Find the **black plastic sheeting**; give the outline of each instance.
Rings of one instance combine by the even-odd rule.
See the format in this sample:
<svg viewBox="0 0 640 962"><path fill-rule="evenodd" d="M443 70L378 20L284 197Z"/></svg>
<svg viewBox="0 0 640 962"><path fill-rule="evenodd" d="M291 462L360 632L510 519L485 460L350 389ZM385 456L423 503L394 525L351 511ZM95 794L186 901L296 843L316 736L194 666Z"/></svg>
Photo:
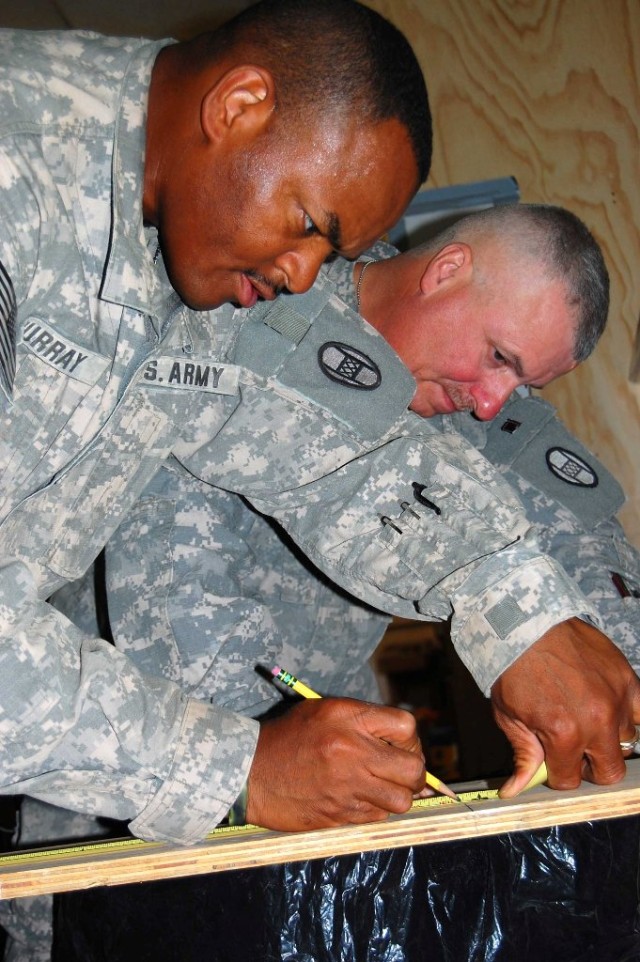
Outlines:
<svg viewBox="0 0 640 962"><path fill-rule="evenodd" d="M389 850L166 881L88 890L56 896L54 962L277 962L562 962L640 962L640 816L483 838Z"/></svg>

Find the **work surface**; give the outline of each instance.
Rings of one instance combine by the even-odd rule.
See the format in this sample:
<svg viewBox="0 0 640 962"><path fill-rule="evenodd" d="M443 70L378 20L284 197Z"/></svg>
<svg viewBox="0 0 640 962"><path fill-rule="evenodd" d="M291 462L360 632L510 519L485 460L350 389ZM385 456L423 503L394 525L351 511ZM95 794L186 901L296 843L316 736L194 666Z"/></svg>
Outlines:
<svg viewBox="0 0 640 962"><path fill-rule="evenodd" d="M472 810L445 798L417 803L407 815L393 816L384 822L297 833L278 833L249 827L218 829L205 841L189 848L128 839L99 842L37 852L22 852L0 858L0 899L60 892L92 887L171 878L354 853L444 842L581 822L615 818L640 813L640 759L630 760L626 779L615 786L595 786L584 783L577 791L557 792L540 785L514 800L481 797L490 793L486 782L460 787Z"/></svg>

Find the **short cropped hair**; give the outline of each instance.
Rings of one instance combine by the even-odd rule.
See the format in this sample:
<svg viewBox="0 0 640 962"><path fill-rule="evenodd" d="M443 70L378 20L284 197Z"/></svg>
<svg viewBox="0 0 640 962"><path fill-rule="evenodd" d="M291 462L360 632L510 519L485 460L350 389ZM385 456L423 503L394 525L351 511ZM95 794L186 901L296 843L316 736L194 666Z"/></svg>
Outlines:
<svg viewBox="0 0 640 962"><path fill-rule="evenodd" d="M432 124L425 81L412 48L402 33L381 15L354 0L261 0L208 35L207 56L224 56L236 46L254 54L255 62L269 69L275 77L278 107L289 117L318 111L338 114L346 110L355 111L360 122L376 123L395 118L406 128L415 157L420 182L425 181L430 168L432 149Z"/></svg>
<svg viewBox="0 0 640 962"><path fill-rule="evenodd" d="M566 286L568 303L576 308L577 318L572 357L579 363L586 359L593 351L606 326L609 304L609 276L601 249L587 227L575 214L560 206L540 204L516 204L501 205L465 216L423 245L423 249L433 249L455 241L472 241L474 237L491 235L507 241L519 254L541 263L550 278L563 280Z"/></svg>

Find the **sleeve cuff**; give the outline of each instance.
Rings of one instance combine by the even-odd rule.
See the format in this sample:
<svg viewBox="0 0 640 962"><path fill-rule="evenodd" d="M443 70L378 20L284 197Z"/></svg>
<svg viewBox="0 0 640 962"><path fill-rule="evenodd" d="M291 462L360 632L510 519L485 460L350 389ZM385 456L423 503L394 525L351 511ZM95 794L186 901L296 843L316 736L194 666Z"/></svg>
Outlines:
<svg viewBox="0 0 640 962"><path fill-rule="evenodd" d="M258 738L259 724L255 720L214 707L207 703L188 700L180 736L169 775L151 801L129 825L132 834L144 839L165 841L181 844L192 844L200 840L225 817L246 784Z"/></svg>
<svg viewBox="0 0 640 962"><path fill-rule="evenodd" d="M488 696L494 682L513 662L548 630L569 618L578 617L597 623L597 615L594 608L560 566L547 557L539 555L479 591L471 585L466 584L455 602L455 612L452 628L452 636L456 650L483 692ZM478 570L473 577L473 582L481 575Z"/></svg>

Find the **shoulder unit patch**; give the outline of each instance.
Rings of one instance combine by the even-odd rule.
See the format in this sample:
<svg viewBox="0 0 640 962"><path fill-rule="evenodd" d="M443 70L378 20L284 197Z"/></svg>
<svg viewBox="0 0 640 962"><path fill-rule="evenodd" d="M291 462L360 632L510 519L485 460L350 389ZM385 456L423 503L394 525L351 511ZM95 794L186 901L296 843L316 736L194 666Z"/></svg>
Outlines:
<svg viewBox="0 0 640 962"><path fill-rule="evenodd" d="M318 359L319 365L324 374L332 380L349 387L362 390L373 390L380 386L382 380L381 373L378 367L369 357L359 350L346 344L334 341L328 341L320 346L318 350Z"/></svg>
<svg viewBox="0 0 640 962"><path fill-rule="evenodd" d="M547 450L545 457L550 471L559 479L569 484L587 488L595 488L599 482L598 476L593 468L585 461L575 453L563 447L553 447Z"/></svg>

